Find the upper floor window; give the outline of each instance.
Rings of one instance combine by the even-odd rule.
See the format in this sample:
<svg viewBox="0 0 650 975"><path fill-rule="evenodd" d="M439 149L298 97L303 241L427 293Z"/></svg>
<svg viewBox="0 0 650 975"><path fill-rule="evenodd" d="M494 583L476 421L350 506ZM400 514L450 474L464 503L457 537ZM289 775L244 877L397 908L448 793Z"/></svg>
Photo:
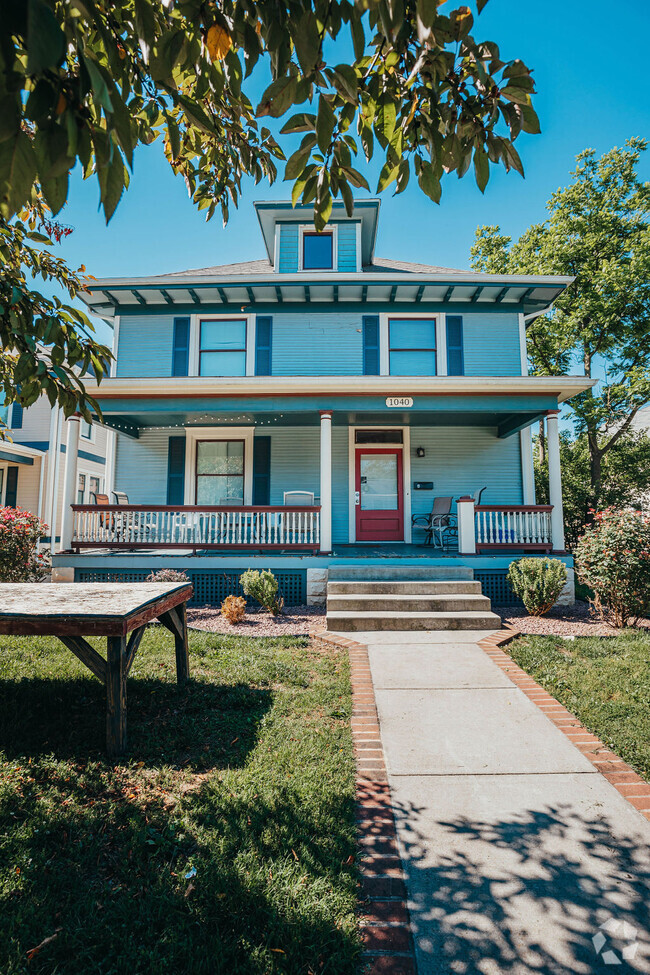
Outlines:
<svg viewBox="0 0 650 975"><path fill-rule="evenodd" d="M303 270L332 270L334 257L333 232L304 232L302 238L302 264Z"/></svg>
<svg viewBox="0 0 650 975"><path fill-rule="evenodd" d="M199 375L215 377L246 376L246 344L247 322L246 318L236 319L200 320L199 351Z"/></svg>
<svg viewBox="0 0 650 975"><path fill-rule="evenodd" d="M389 318L389 374L405 376L436 376L436 318L407 319Z"/></svg>
<svg viewBox="0 0 650 975"><path fill-rule="evenodd" d="M83 419L81 419L80 424L80 430L79 434L81 439L92 441L93 439L93 429L91 424Z"/></svg>

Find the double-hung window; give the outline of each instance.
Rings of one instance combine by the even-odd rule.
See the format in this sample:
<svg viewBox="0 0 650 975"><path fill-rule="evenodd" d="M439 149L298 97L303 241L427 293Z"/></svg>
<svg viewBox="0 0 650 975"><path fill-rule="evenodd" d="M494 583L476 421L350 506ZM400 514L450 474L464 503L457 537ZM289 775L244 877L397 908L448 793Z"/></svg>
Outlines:
<svg viewBox="0 0 650 975"><path fill-rule="evenodd" d="M200 505L244 505L244 440L199 440L196 445L196 503Z"/></svg>
<svg viewBox="0 0 650 975"><path fill-rule="evenodd" d="M213 377L246 376L246 346L247 318L233 318L231 319L206 319L200 321L199 344L199 375Z"/></svg>
<svg viewBox="0 0 650 975"><path fill-rule="evenodd" d="M389 332L389 374L399 376L436 376L436 318L430 318L389 318L388 326Z"/></svg>

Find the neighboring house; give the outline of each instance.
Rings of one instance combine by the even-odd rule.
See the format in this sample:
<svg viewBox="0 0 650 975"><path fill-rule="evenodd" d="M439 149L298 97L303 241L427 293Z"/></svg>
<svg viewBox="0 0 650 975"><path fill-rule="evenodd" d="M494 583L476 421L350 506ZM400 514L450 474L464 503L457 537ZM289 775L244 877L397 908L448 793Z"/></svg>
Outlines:
<svg viewBox="0 0 650 975"><path fill-rule="evenodd" d="M64 491L65 439L65 419L60 409L51 407L45 396L25 410L17 403L0 409L0 418L6 426L7 439L0 441L0 505L19 506L38 515L54 531L55 547L60 537ZM87 503L93 500L93 495L105 491L107 444L114 440L114 434L98 424L80 422L77 464L73 480L75 503ZM51 535L44 542L51 544Z"/></svg>
<svg viewBox="0 0 650 975"><path fill-rule="evenodd" d="M97 392L106 424L117 432L112 488L126 494L129 504L109 513L86 506L68 511L56 575L59 579L143 579L152 567L183 567L192 574L198 602L218 601L232 589L234 579L245 567L269 567L280 575L287 603L320 599L329 565L469 564L495 601L506 598L505 574L514 554L555 551L565 559L556 415L562 403L591 385L581 377L528 377L524 329L569 285L571 278L491 275L374 257L379 201L358 201L351 219L337 202L325 232L315 234L310 209L282 202L255 204L267 257L263 260L151 277L97 280L84 298L91 312L115 324L116 367ZM530 427L548 417L551 509L535 505ZM451 497L459 531L445 533L446 551L426 544L425 528L411 517L427 515L439 497ZM71 421L68 442L74 451L77 423ZM471 495L486 487L477 510Z"/></svg>

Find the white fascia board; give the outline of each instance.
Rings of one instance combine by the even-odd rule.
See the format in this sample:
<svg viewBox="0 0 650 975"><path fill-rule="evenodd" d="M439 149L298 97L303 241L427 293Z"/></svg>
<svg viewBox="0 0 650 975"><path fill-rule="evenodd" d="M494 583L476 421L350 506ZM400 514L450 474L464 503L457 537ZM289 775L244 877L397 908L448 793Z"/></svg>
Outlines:
<svg viewBox="0 0 650 975"><path fill-rule="evenodd" d="M0 440L0 448L16 455L37 458L42 458L47 455L47 451L20 444L8 439Z"/></svg>
<svg viewBox="0 0 650 975"><path fill-rule="evenodd" d="M267 377L236 377L232 378L184 377L104 379L99 387L87 383L87 391L101 401L108 401L112 398L133 398L135 404L138 398L158 396L162 398L219 396L224 397L328 394L339 395L383 395L387 396L513 394L549 394L557 397L559 404L592 386L598 381L579 376L447 377L351 376L347 377L325 376L309 376L287 377L271 376Z"/></svg>

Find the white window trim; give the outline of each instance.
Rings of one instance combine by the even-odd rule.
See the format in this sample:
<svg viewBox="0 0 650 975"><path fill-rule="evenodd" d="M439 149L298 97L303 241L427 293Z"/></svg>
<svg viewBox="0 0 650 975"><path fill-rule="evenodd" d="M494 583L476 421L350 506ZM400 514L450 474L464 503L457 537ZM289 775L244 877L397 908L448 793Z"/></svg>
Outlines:
<svg viewBox="0 0 650 975"><path fill-rule="evenodd" d="M255 427L232 427L193 427L185 429L186 443L185 484L185 503L190 505L195 504L195 476L197 445L197 441L202 440L220 441L235 440L244 440L244 505L252 505L253 481L253 447Z"/></svg>
<svg viewBox="0 0 650 975"><path fill-rule="evenodd" d="M362 244L361 221L358 221L356 225L356 268L357 272L362 272Z"/></svg>
<svg viewBox="0 0 650 975"><path fill-rule="evenodd" d="M77 479L75 489L75 503L80 503L76 501L78 495L78 479L80 475L83 475L86 479L84 490L84 499L82 503L86 504L90 503L90 478L97 478L99 482L99 489L97 493L106 493L103 491L104 485L104 476L95 472L92 472L86 468L81 468L77 467Z"/></svg>
<svg viewBox="0 0 650 975"><path fill-rule="evenodd" d="M323 229L322 233L332 233L332 269L308 269L305 273L327 273L327 271L336 272L338 267L338 225L335 223L326 225ZM298 271L303 272L303 240L305 233L316 233L315 228L313 224L300 224L299 229L298 252Z"/></svg>
<svg viewBox="0 0 650 975"><path fill-rule="evenodd" d="M436 376L442 376L447 374L446 352L445 315L440 313L404 313L397 310L390 312L380 312L380 376L390 376L389 337L389 319L396 318L403 320L435 320L436 326Z"/></svg>
<svg viewBox="0 0 650 975"><path fill-rule="evenodd" d="M115 378L117 375L118 359L120 330L120 316L115 314L114 321L112 348L113 360L111 361L108 374L111 378Z"/></svg>
<svg viewBox="0 0 650 975"><path fill-rule="evenodd" d="M0 506L5 506L5 501L7 484L8 470L9 464L3 462L0 466L0 470L4 471L4 475L0 487Z"/></svg>
<svg viewBox="0 0 650 975"><path fill-rule="evenodd" d="M349 510L349 543L356 543L356 516L355 493L356 449L380 447L402 449L402 463L404 510L404 544L410 544L412 537L411 514L411 472L410 427L384 424L364 424L348 427L348 456ZM357 430L367 430L369 429L402 431L403 444L378 444L356 445L355 440L355 434ZM387 544L403 544L375 542L370 544L376 545Z"/></svg>
<svg viewBox="0 0 650 975"><path fill-rule="evenodd" d="M96 428L94 423L90 423L90 436L87 437L82 434L82 425L85 421L82 419L79 426L79 439L87 443L96 443Z"/></svg>
<svg viewBox="0 0 650 975"><path fill-rule="evenodd" d="M199 376L200 326L200 321L220 321L237 319L246 321L246 333L245 376L255 376L256 315L247 313L215 314L202 314L198 313L191 315L188 376ZM202 377L206 378L232 378L230 377Z"/></svg>

